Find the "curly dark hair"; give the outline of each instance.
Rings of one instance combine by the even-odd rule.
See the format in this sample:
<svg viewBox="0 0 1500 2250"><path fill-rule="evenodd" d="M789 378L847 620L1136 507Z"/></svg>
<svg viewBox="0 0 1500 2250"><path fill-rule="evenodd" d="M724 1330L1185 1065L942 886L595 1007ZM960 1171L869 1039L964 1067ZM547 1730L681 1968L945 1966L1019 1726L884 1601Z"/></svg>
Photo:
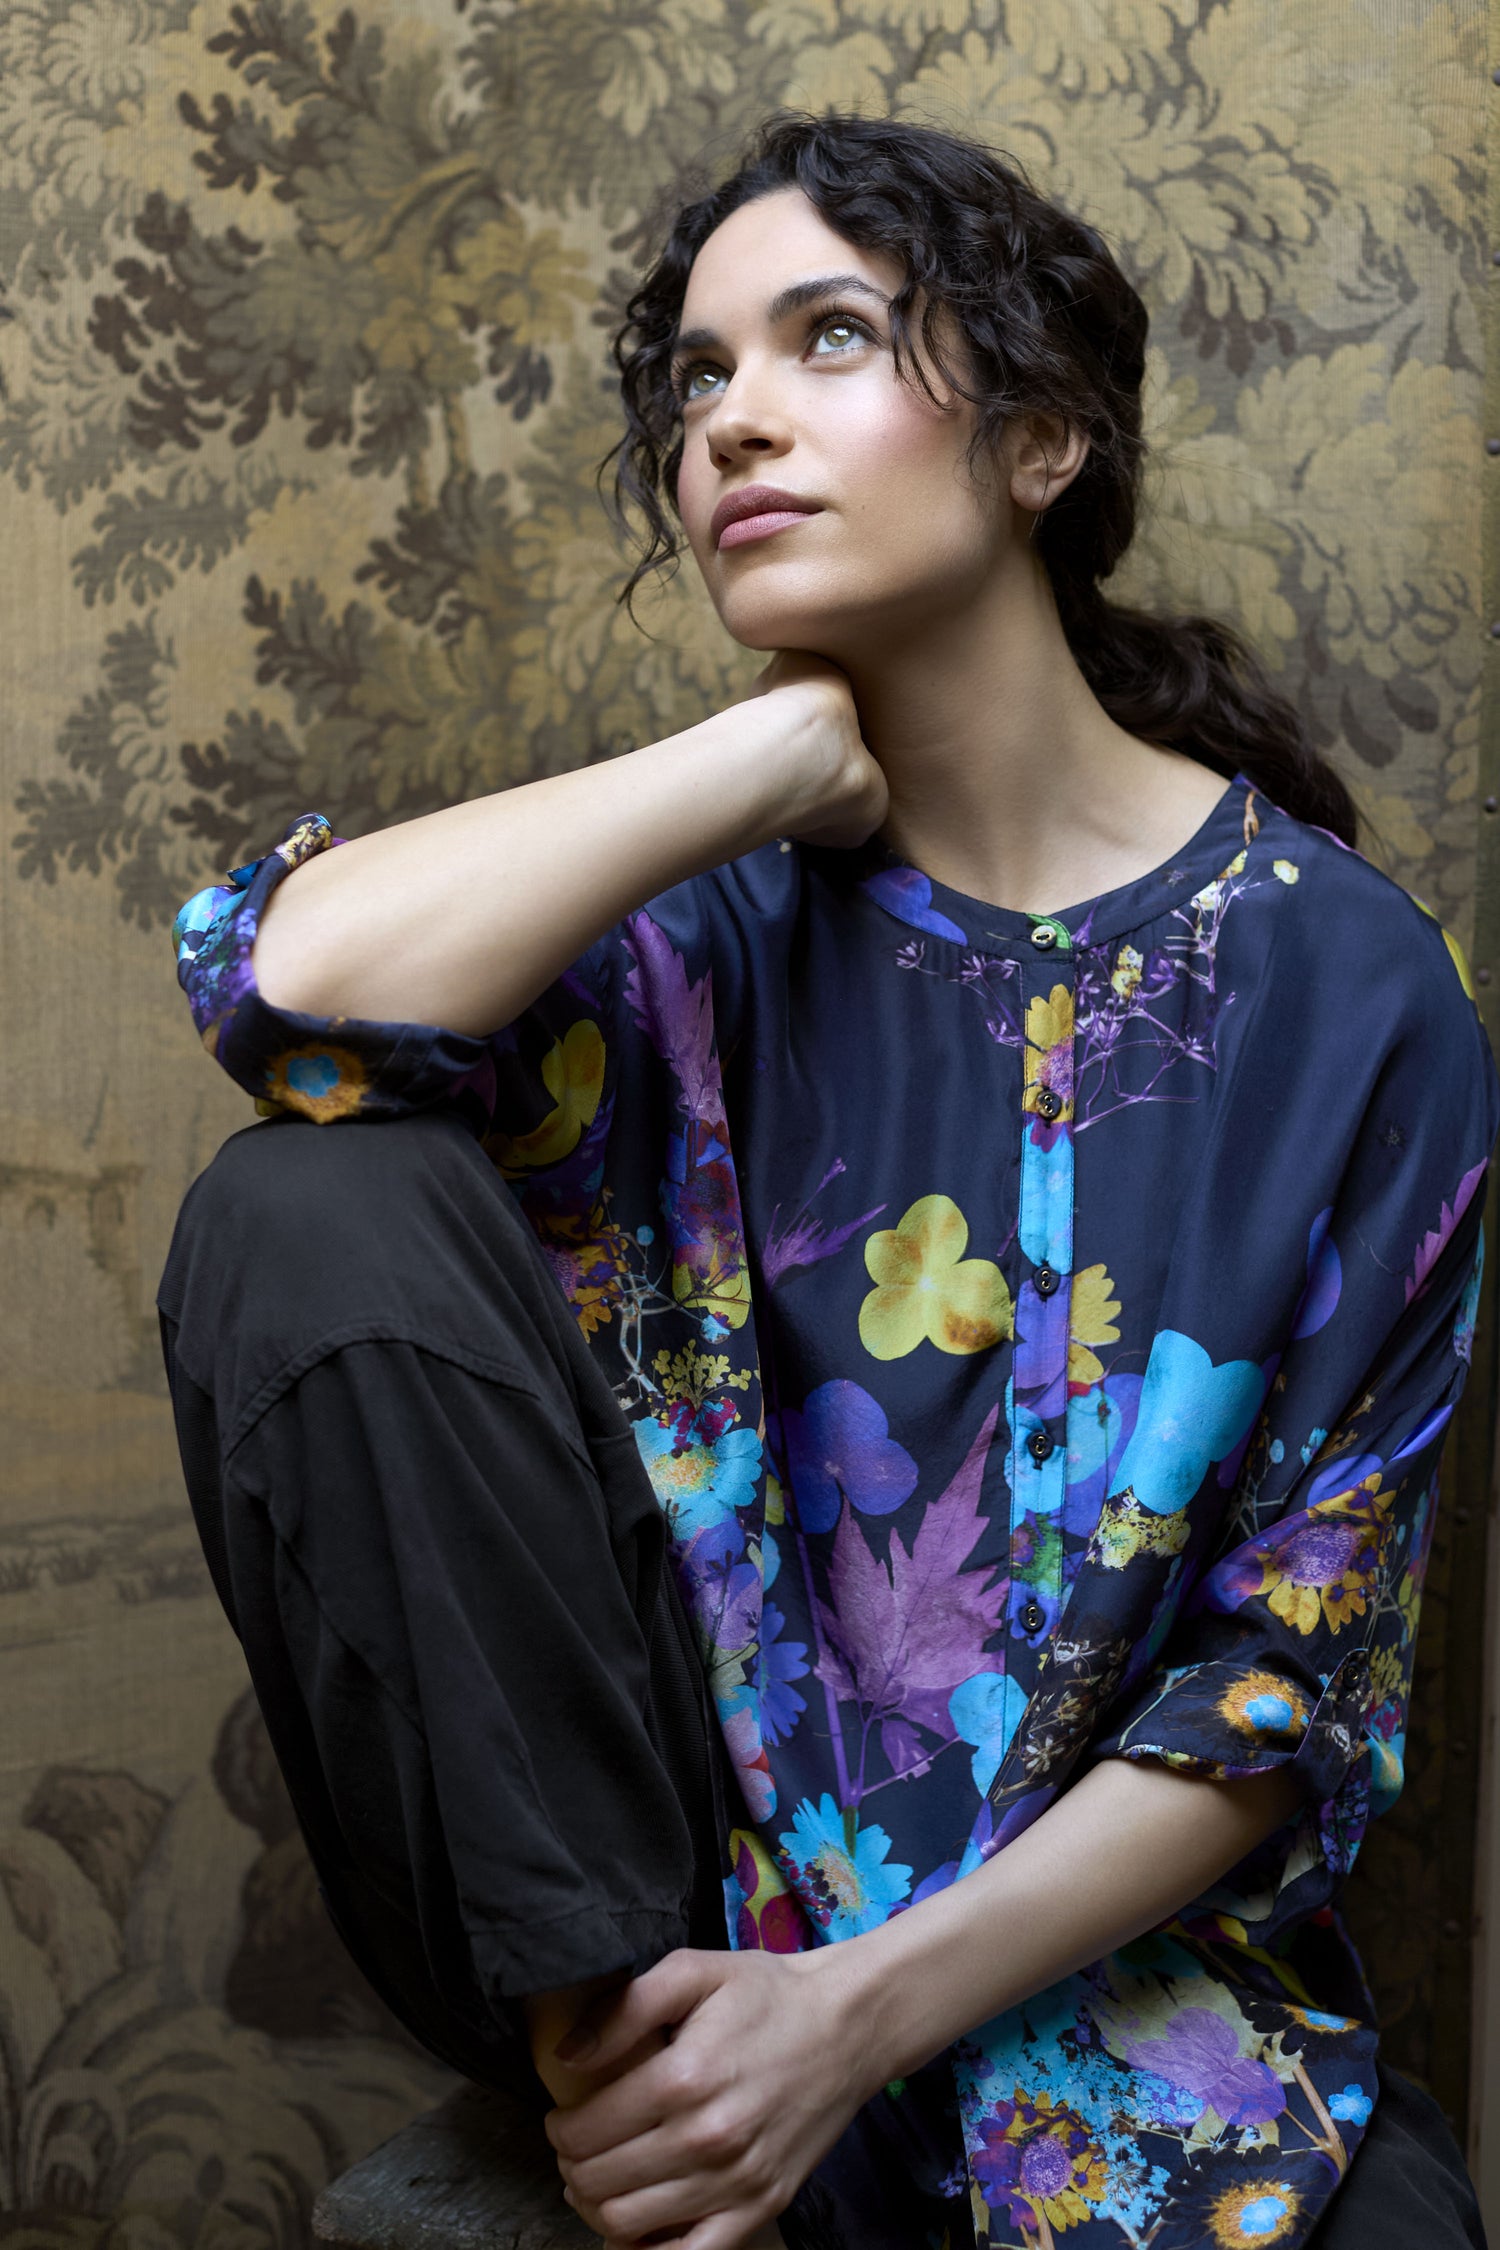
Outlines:
<svg viewBox="0 0 1500 2250"><path fill-rule="evenodd" d="M1101 589L1135 536L1145 461L1141 397L1149 313L1100 232L1037 192L1021 168L974 141L928 126L846 114L778 111L761 122L728 178L678 201L664 222L665 238L613 336L627 430L611 454L617 512L644 550L619 599L627 604L647 575L675 570L683 546L675 504L684 433L670 365L690 268L704 241L734 210L771 191L800 187L830 227L855 246L896 257L907 273L889 308L897 374L935 396L912 339L945 384L977 410L970 469L992 451L1013 415L1054 412L1089 438L1089 454L1069 486L1034 518L1033 531L1072 654L1100 706L1126 731L1187 753L1228 779L1241 770L1281 808L1354 844L1358 817L1346 783L1312 746L1295 706L1275 689L1258 654L1230 624L1203 613L1166 617L1106 600ZM943 349L943 313L950 315L966 351L962 370Z"/></svg>

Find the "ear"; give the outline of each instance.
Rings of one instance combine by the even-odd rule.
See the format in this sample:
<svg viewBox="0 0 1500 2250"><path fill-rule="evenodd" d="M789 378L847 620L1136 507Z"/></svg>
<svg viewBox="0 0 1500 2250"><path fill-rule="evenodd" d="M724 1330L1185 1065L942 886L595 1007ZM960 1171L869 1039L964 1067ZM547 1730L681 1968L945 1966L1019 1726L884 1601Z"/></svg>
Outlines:
<svg viewBox="0 0 1500 2250"><path fill-rule="evenodd" d="M1059 414L1040 411L1025 417L1015 438L1009 490L1016 505L1036 512L1055 501L1084 465L1090 441Z"/></svg>

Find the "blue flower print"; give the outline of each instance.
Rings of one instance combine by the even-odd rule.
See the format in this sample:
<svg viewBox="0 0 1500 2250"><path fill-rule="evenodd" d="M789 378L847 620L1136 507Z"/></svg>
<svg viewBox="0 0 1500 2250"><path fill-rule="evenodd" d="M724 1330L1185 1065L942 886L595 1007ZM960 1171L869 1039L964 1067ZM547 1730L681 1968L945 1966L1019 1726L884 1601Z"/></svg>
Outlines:
<svg viewBox="0 0 1500 2250"><path fill-rule="evenodd" d="M1357 2084L1351 2084L1329 2098L1327 2105L1331 2117L1342 2122L1350 2122L1361 2128L1367 2124L1373 2109L1372 2101Z"/></svg>
<svg viewBox="0 0 1500 2250"><path fill-rule="evenodd" d="M798 1522L805 1533L830 1531L838 1520L842 1490L856 1510L867 1515L889 1515L905 1501L918 1482L918 1467L909 1452L889 1436L887 1413L872 1395L852 1380L832 1379L809 1392L801 1411L786 1409L780 1420Z"/></svg>
<svg viewBox="0 0 1500 2250"><path fill-rule="evenodd" d="M1342 1292L1342 1267L1339 1253L1329 1234L1332 1211L1331 1204L1313 1222L1308 1242L1306 1287L1293 1320L1292 1335L1297 1341L1319 1332L1333 1315Z"/></svg>
<svg viewBox="0 0 1500 2250"><path fill-rule="evenodd" d="M1045 1433L1046 1424L1028 1405L1014 1405L1014 1389L1012 1384L1007 1387L1007 1411L1017 1434L1013 1463L1013 1482L1016 1511L1043 1515L1055 1513L1065 1498L1065 1477L1048 1461L1038 1462L1027 1441L1036 1433Z"/></svg>
<svg viewBox="0 0 1500 2250"><path fill-rule="evenodd" d="M931 881L917 868L896 865L879 870L862 881L859 887L894 916L916 928L963 943L966 937L965 931L931 905Z"/></svg>
<svg viewBox="0 0 1500 2250"><path fill-rule="evenodd" d="M806 1643L780 1640L786 1620L775 1603L766 1602L763 1607L758 1650L754 1666L754 1681L760 1700L763 1739L772 1747L788 1739L806 1707L805 1698L788 1683L807 1674Z"/></svg>
<svg viewBox="0 0 1500 2250"><path fill-rule="evenodd" d="M1009 1676L990 1671L973 1674L952 1691L947 1709L959 1739L975 1746L971 1766L975 1788L982 1796L989 1788L1025 1708L1027 1697L1018 1683Z"/></svg>
<svg viewBox="0 0 1500 2250"><path fill-rule="evenodd" d="M1471 1362L1473 1342L1483 1270L1485 1241L1481 1236L1470 1276L1455 1319L1453 1345L1456 1355L1466 1363Z"/></svg>
<svg viewBox="0 0 1500 2250"><path fill-rule="evenodd" d="M1034 1648L1044 1646L1054 1632L1061 1609L1060 1597L1044 1584L1033 1584L1017 1579L1010 1589L1007 1604L1009 1631ZM1028 1616L1034 1623L1027 1623Z"/></svg>
<svg viewBox="0 0 1500 2250"><path fill-rule="evenodd" d="M1223 1460L1243 1438L1262 1400L1264 1373L1253 1361L1235 1360L1215 1366L1201 1346L1178 1330L1162 1329L1154 1339L1144 1381L1134 1435L1112 1481L1115 1491L1130 1486L1139 1502L1155 1514L1172 1514L1192 1501L1210 1465Z"/></svg>
<svg viewBox="0 0 1500 2250"><path fill-rule="evenodd" d="M1073 1149L1067 1133L1057 1133L1046 1146L1036 1137L1026 1149L1021 1170L1020 1237L1024 1255L1034 1265L1051 1264L1057 1271L1068 1271L1072 1263L1073 1190Z"/></svg>
<svg viewBox="0 0 1500 2250"><path fill-rule="evenodd" d="M891 1845L888 1833L876 1824L859 1830L855 1814L842 1814L831 1793L823 1792L817 1807L804 1797L794 1814L792 1828L780 1834L777 1858L784 1875L801 1896L815 1924L830 1938L840 1939L882 1926L891 1908L908 1895L913 1870L908 1864L884 1864Z"/></svg>
<svg viewBox="0 0 1500 2250"><path fill-rule="evenodd" d="M1137 1373L1122 1370L1068 1399L1066 1427L1067 1469L1064 1528L1072 1537L1087 1537L1093 1527L1103 1497L1121 1483L1115 1472L1135 1429L1144 1378Z"/></svg>
<svg viewBox="0 0 1500 2250"><path fill-rule="evenodd" d="M684 1544L722 1524L753 1499L761 1461L761 1443L756 1431L743 1426L727 1429L711 1445L693 1444L681 1448L678 1430L649 1415L633 1422L636 1442L658 1498L668 1518L675 1539Z"/></svg>

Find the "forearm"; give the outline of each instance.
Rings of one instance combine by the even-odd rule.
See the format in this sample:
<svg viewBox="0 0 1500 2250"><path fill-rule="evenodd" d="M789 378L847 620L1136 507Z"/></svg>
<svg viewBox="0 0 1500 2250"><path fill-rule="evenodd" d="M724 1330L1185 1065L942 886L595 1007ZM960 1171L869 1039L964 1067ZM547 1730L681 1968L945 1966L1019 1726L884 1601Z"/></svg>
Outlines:
<svg viewBox="0 0 1500 2250"><path fill-rule="evenodd" d="M783 702L754 697L676 736L616 758L438 811L319 854L282 881L269 902L252 954L262 996L273 1005L318 1015L429 1022L482 1037L512 1019L614 922L658 892L788 831L829 786L822 745L805 739Z"/></svg>
<svg viewBox="0 0 1500 2250"><path fill-rule="evenodd" d="M1167 1919L1219 1878L1293 1814L1300 1792L1284 1770L1235 1782L1185 1776L1152 1761L1107 1760L1098 1765L990 1862L871 1932L846 1940L815 1958L839 1984L852 2031L870 2057L870 2090L915 2070L963 2034Z"/></svg>

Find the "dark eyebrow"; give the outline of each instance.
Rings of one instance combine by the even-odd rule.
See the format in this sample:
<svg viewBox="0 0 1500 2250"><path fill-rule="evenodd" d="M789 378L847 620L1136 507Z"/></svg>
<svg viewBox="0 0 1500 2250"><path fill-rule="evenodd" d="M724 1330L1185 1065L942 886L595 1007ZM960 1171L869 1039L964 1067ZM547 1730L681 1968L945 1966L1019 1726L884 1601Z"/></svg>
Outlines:
<svg viewBox="0 0 1500 2250"><path fill-rule="evenodd" d="M858 294L871 298L884 308L890 303L885 293L861 275L847 272L814 276L792 284L778 293L767 306L768 323L775 327L792 314L825 297L841 294ZM713 330L701 328L678 333L673 346L673 355L718 346L722 341Z"/></svg>

